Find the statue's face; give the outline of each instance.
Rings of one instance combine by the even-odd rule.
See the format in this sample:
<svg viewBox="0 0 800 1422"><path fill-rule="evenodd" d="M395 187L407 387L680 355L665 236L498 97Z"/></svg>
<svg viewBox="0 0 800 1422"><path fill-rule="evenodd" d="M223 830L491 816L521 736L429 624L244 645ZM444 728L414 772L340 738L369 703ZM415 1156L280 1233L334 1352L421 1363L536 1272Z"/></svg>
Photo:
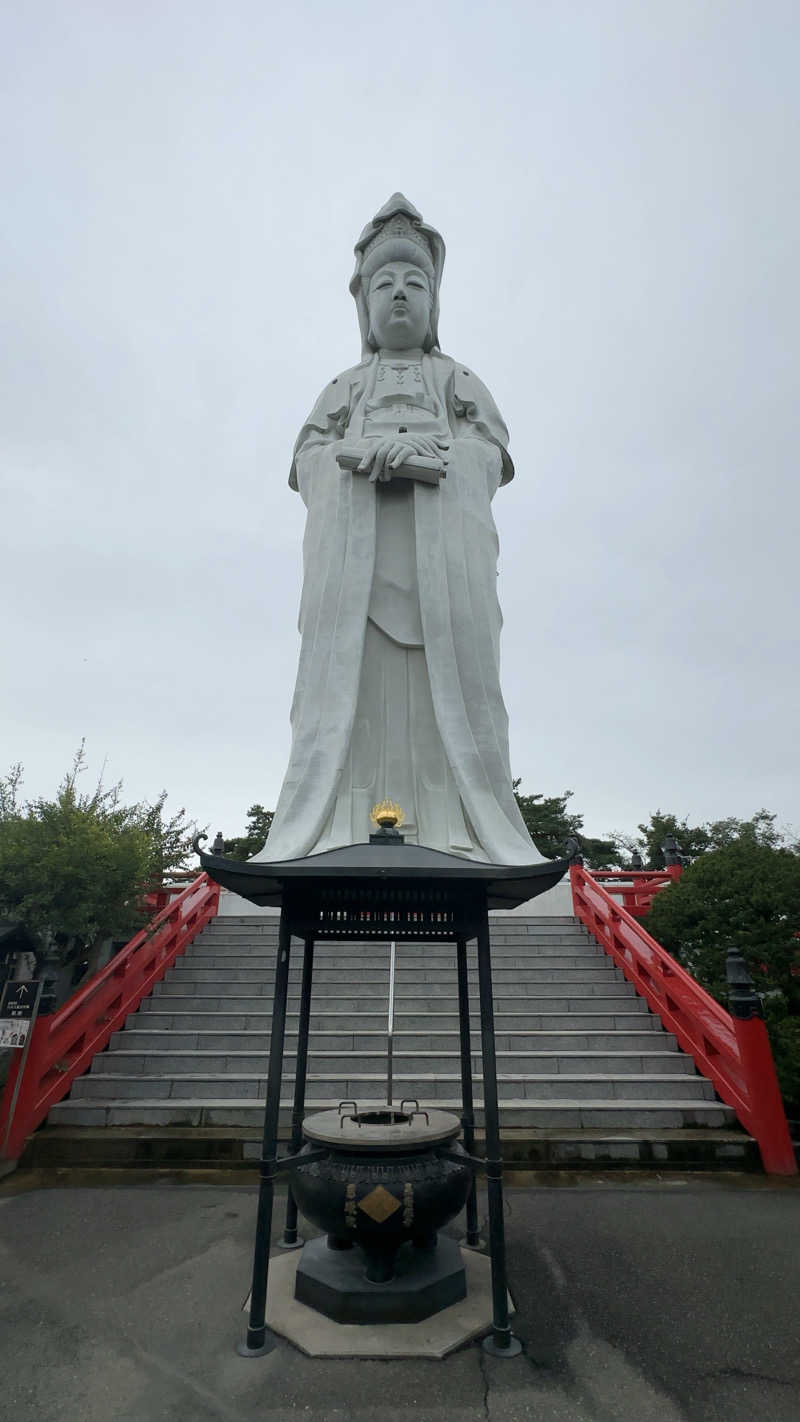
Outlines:
<svg viewBox="0 0 800 1422"><path fill-rule="evenodd" d="M368 305L371 331L376 346L397 351L422 347L429 331L432 296L431 286L427 274L420 268L408 262L394 261L378 269L369 282Z"/></svg>

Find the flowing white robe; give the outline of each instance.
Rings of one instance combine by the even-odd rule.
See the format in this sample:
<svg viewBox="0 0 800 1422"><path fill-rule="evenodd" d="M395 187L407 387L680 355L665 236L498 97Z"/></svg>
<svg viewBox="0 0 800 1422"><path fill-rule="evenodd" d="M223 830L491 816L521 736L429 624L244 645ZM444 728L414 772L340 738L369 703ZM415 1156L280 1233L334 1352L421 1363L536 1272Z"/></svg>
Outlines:
<svg viewBox="0 0 800 1422"><path fill-rule="evenodd" d="M301 653L291 715L293 737L289 764L267 843L255 859L269 861L296 858L369 838L368 808L385 796L402 802L403 786L413 802L409 838L434 848L500 864L530 864L542 861L525 828L512 790L506 712L499 683L499 641L502 619L496 589L498 541L490 503L499 484L513 477L505 426L486 387L472 374L437 351L423 357L424 381L446 415L452 441L447 475L437 487L414 483L406 492L413 509L413 555L422 636L397 642L370 619L376 561L383 566L376 513L383 490L364 476L339 469L336 451L362 433L366 395L374 382L377 354L334 379L323 392L298 438L289 484L300 492L308 511L303 551L304 579L300 613ZM365 732L370 742L367 773L362 767Z"/></svg>

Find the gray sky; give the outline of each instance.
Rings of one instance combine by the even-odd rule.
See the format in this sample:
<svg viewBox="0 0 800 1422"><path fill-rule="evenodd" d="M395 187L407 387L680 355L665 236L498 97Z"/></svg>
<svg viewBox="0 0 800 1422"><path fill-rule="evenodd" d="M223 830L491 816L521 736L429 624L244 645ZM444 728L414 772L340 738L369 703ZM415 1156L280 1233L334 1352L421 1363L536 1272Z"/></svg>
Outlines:
<svg viewBox="0 0 800 1422"><path fill-rule="evenodd" d="M51 794L84 735L92 773L123 780L126 798L153 798L161 788L212 831L240 832L251 801L275 804L289 753L288 712L295 674L303 506L285 482L295 435L323 384L360 355L355 310L347 289L354 241L373 212L399 187L443 233L448 246L440 328L443 349L473 367L490 387L510 427L518 479L498 494L504 690L511 720L512 764L526 792L571 789L590 833L631 828L658 806L699 820L769 808L798 829L798 331L800 10L794 0L685 0L403 4L78 0L3 6L0 88L3 181L0 369L4 682L0 716L0 768L23 761L27 794Z"/></svg>

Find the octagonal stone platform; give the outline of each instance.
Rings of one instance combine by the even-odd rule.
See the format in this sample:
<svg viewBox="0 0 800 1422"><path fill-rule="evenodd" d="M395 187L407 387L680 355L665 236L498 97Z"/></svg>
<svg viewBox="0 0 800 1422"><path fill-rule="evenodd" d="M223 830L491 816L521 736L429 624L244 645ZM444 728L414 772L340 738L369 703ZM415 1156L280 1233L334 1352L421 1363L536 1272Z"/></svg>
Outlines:
<svg viewBox="0 0 800 1422"><path fill-rule="evenodd" d="M397 1324L344 1324L335 1322L295 1299L294 1294L299 1252L270 1257L267 1306L267 1325L274 1333L285 1338L307 1355L315 1357L405 1358L424 1357L440 1359L467 1342L488 1332L492 1321L491 1268L488 1257L466 1248L461 1251L466 1276L467 1296L422 1322ZM250 1301L248 1296L242 1311L249 1312ZM513 1314L513 1304L509 1295L509 1311Z"/></svg>

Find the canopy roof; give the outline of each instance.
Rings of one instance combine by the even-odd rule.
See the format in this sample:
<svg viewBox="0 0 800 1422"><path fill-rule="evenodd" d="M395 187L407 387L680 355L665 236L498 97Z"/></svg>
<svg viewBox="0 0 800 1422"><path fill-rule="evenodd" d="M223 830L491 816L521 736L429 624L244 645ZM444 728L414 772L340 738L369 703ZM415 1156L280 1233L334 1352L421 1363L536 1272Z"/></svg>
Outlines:
<svg viewBox="0 0 800 1422"><path fill-rule="evenodd" d="M395 841L356 844L297 859L272 862L238 861L198 850L202 867L214 881L258 906L281 907L284 890L333 879L343 883L368 880L383 880L396 884L400 881L409 886L436 883L471 887L485 886L488 909L508 909L515 908L554 886L568 869L568 859L539 862L532 865L499 865L469 860L442 851L405 843L399 838Z"/></svg>

